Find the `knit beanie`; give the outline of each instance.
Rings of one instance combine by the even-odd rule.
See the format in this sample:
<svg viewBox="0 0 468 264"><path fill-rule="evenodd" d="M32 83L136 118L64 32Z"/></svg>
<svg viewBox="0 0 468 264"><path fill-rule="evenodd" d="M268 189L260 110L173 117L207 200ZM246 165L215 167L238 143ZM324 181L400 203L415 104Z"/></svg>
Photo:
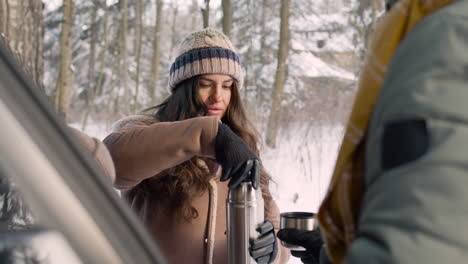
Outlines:
<svg viewBox="0 0 468 264"><path fill-rule="evenodd" d="M230 40L223 33L211 28L206 28L202 30L192 33L183 40L177 51L177 55L170 68L169 87L171 92L181 82L197 75L206 74L224 74L229 75L235 79L238 83L238 87L242 88L243 74L241 67L239 58Z"/></svg>

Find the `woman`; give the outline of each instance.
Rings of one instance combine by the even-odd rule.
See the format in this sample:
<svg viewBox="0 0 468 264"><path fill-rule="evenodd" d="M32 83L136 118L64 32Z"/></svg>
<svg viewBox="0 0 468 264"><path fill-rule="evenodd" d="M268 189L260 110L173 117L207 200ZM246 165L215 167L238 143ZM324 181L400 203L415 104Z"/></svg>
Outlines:
<svg viewBox="0 0 468 264"><path fill-rule="evenodd" d="M170 263L227 263L226 208L225 202L228 190L243 181L250 180L256 186L256 180L249 178L255 170L260 170L260 185L265 203L265 223L259 227L260 239L251 242L251 255L260 263L285 263L290 253L277 243L273 227L278 228L279 210L268 189L268 176L263 168L258 168L257 137L244 111L239 95L243 77L238 57L231 43L224 34L212 29L206 29L191 34L182 42L170 72L169 83L171 94L163 103L147 110L143 114L126 118L116 124L113 132L104 141L110 151L116 166L116 187L124 191L125 196L152 233Z"/></svg>

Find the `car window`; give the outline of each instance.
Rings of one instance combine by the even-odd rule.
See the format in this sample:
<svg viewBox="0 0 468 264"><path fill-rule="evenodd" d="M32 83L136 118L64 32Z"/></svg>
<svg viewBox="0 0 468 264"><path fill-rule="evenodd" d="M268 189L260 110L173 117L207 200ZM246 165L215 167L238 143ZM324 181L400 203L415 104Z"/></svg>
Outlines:
<svg viewBox="0 0 468 264"><path fill-rule="evenodd" d="M0 231L13 231L26 230L32 227L35 223L35 219L28 207L24 203L20 196L16 187L7 176L5 172L0 169Z"/></svg>
<svg viewBox="0 0 468 264"><path fill-rule="evenodd" d="M0 205L0 211L5 210L5 215L0 214L0 248L18 248L5 252L6 257L18 255L17 261L0 261L2 263L80 263L69 259L57 262L53 260L58 253L64 251L80 257L84 263L135 263L162 264L166 262L155 242L146 229L124 201L117 196L90 153L70 131L63 119L59 117L48 99L25 72L12 53L2 46L0 41L0 122L2 126L2 135L0 139L0 179L10 178L14 182L6 184L3 201ZM21 247L32 248L27 256L40 256L43 262L26 262L23 254L19 254ZM29 204L31 211L27 210L23 200ZM43 253L48 244L53 245ZM16 193L14 203L11 197ZM45 239L52 242L46 244Z"/></svg>
<svg viewBox="0 0 468 264"><path fill-rule="evenodd" d="M75 252L71 248L61 233L57 231L44 228L39 225L36 217L22 198L21 193L8 174L13 172L7 172L0 167L0 263L23 264L21 263L42 264L52 264L67 263L69 264L82 263Z"/></svg>

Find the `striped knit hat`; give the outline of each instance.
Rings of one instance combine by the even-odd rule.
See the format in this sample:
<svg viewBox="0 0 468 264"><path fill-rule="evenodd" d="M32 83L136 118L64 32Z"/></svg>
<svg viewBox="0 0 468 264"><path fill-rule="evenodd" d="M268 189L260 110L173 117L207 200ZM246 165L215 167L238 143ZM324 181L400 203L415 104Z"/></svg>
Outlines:
<svg viewBox="0 0 468 264"><path fill-rule="evenodd" d="M197 75L206 74L226 74L231 76L238 81L238 87L242 88L243 74L241 67L239 58L231 42L223 33L211 28L206 28L202 30L192 33L187 37L181 43L177 52L177 56L171 66L169 80L169 87L171 92L181 82Z"/></svg>

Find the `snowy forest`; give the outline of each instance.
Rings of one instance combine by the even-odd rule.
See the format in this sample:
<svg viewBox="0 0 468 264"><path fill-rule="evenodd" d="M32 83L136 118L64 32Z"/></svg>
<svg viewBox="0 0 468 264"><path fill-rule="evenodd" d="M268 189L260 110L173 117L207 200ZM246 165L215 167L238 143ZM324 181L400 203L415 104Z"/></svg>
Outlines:
<svg viewBox="0 0 468 264"><path fill-rule="evenodd" d="M343 126L348 116L356 88L357 80L369 34L384 9L383 0L150 0L89 0L85 1L65 0L0 0L0 39L17 55L25 69L46 95L61 117L70 125L101 139L109 133L111 125L119 119L160 103L168 96L168 82L169 70L178 43L189 33L209 26L222 31L231 38L241 59L245 80L241 94L249 116L263 137L262 160L273 179L271 189L282 211L292 210L315 211L326 189L341 140Z"/></svg>

